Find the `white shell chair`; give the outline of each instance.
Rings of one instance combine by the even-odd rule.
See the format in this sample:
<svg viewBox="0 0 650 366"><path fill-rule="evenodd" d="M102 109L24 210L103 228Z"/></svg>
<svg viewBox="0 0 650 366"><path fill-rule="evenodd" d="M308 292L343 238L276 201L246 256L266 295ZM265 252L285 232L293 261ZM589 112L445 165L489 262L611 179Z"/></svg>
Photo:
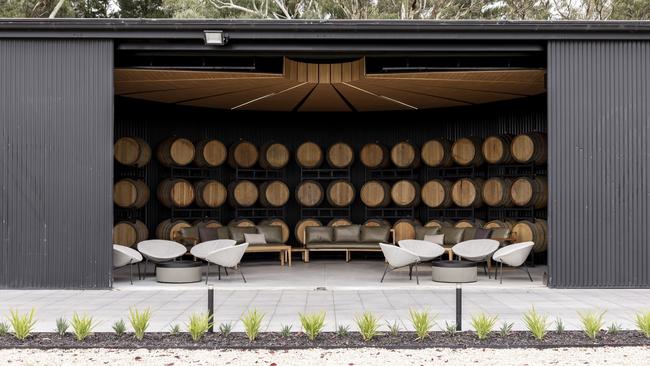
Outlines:
<svg viewBox="0 0 650 366"><path fill-rule="evenodd" d="M528 241L530 242L525 242L512 244L498 250L493 254L493 258L500 268L500 276L501 280L500 283L502 283L503 274L502 269L504 263L513 267L519 267L523 265L525 271L528 275L531 282L533 281L525 262L529 255L535 243ZM497 277L497 266L495 266L495 280Z"/></svg>
<svg viewBox="0 0 650 366"><path fill-rule="evenodd" d="M240 262L249 244L247 242L242 244L223 248L212 252L207 255L206 261L211 262L219 266L226 268L236 268ZM246 284L246 280L241 269L241 265L239 270L243 280ZM209 271L206 275L206 285L208 282ZM219 271L219 280L221 279Z"/></svg>
<svg viewBox="0 0 650 366"><path fill-rule="evenodd" d="M132 264L138 264L138 274L140 277L140 271L139 264L143 259L142 255L136 250L126 246L115 244L113 244L113 267L114 269L123 267L128 265L130 271L129 276L131 284L133 284L132 277L133 273Z"/></svg>
<svg viewBox="0 0 650 366"><path fill-rule="evenodd" d="M484 262L484 269L489 278L491 277L487 270L487 261L493 253L499 249L500 244L498 241L489 239L475 239L461 242L453 246L452 250L454 254L463 259L475 262Z"/></svg>
<svg viewBox="0 0 650 366"><path fill-rule="evenodd" d="M147 266L148 262L159 263L171 261L185 254L187 250L185 246L179 243L173 241L156 239L157 240L146 240L137 244L137 249L145 257L145 278L146 276Z"/></svg>
<svg viewBox="0 0 650 366"><path fill-rule="evenodd" d="M220 249L234 246L236 243L236 241L231 239L218 239L200 243L195 245L191 248L190 253L195 257L200 259L205 260L209 254L215 251ZM206 274L206 278L209 273L209 266L211 262L207 261ZM221 267L218 267L219 273ZM228 274L226 270L226 275Z"/></svg>
<svg viewBox="0 0 650 366"><path fill-rule="evenodd" d="M421 240L416 240L409 239L398 241L399 247L403 248L414 253L419 256L421 262L427 262L439 257L445 253L445 249L441 245L427 241Z"/></svg>
<svg viewBox="0 0 650 366"><path fill-rule="evenodd" d="M396 269L408 266L409 268L409 279L412 279L412 269L415 265L416 273L416 280L419 285L418 263L420 262L420 257L416 254L404 248L391 244L380 243L380 247L386 259L387 263L380 282L383 283L384 278L387 273Z"/></svg>

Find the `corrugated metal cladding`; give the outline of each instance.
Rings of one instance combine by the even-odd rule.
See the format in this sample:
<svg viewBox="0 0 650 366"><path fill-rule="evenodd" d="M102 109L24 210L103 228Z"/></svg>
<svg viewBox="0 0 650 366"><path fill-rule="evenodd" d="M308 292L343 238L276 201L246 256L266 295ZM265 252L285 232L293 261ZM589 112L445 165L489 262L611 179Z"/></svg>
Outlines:
<svg viewBox="0 0 650 366"><path fill-rule="evenodd" d="M1 177L3 198L0 202L2 246L0 250L0 288L106 288L111 286L111 267L112 179L113 93L112 80L113 46L111 40L0 40L0 120L2 124Z"/></svg>
<svg viewBox="0 0 650 366"><path fill-rule="evenodd" d="M648 243L648 226L650 222L650 149L648 145L650 121L650 42L621 41L603 42L559 41L549 43L548 51L549 165L550 190L549 225L552 244L549 248L550 284L554 287L650 287L650 251Z"/></svg>

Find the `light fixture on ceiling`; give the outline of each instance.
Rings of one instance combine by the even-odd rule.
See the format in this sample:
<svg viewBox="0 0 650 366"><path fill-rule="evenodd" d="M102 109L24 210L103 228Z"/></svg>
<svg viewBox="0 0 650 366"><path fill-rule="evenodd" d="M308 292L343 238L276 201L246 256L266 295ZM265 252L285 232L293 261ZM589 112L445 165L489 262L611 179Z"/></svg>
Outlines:
<svg viewBox="0 0 650 366"><path fill-rule="evenodd" d="M219 46L224 46L227 42L227 36L223 31L217 30L207 30L205 31L204 32L204 37L205 43L206 45Z"/></svg>

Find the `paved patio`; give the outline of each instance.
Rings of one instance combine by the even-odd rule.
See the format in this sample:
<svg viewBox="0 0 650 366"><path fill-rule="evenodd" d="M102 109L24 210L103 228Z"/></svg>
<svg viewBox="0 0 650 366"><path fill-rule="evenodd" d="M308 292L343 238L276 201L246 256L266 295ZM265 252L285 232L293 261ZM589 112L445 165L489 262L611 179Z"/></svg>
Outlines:
<svg viewBox="0 0 650 366"><path fill-rule="evenodd" d="M221 281L211 281L215 288L215 323L233 322L236 330L242 330L239 318L248 309L255 308L265 313L264 330L279 330L282 325L292 325L295 332L300 330L298 312L326 311L326 330L334 330L340 324L353 326L354 317L367 310L374 312L386 321L398 321L404 329L410 329L408 314L410 309L428 309L437 315L437 321L440 326L455 320L455 285L433 283L430 279L430 270L423 269L420 286L409 280L405 270L389 274L384 285L378 282L383 266L381 261L362 261L347 263L340 261L314 261L308 264L296 261L292 267L280 267L275 263L257 263L244 265L248 281L245 285L237 273L233 274ZM57 317L70 317L74 311L91 315L100 322L96 331L110 331L112 323L121 318L127 320L129 306L141 308L150 307L153 313L150 331L167 331L171 324L184 324L191 313L207 310L207 287L204 283L185 285L161 285L150 279L128 285L128 270L117 274L115 288L111 290L0 290L0 315L5 316L11 308L27 311L34 307L37 313L39 331L53 331ZM568 329L579 329L577 311L596 310L607 310L606 320L619 322L626 328L633 328L632 318L636 312L650 309L650 290L567 290L549 289L542 284L542 274L547 268L540 266L535 267L532 284L523 272L513 270L505 271L504 285L480 275L477 283L463 286L463 317L464 329L469 329L471 315L480 312L499 315L500 321L515 322L515 329L522 329L521 314L534 305L538 311L549 314L549 320L562 319Z"/></svg>

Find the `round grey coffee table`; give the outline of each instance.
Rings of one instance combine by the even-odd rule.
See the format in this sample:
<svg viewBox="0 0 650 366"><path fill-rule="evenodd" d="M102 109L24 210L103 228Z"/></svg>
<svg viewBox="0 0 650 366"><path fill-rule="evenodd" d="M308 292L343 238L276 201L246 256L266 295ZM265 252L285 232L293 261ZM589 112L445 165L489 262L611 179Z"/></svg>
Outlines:
<svg viewBox="0 0 650 366"><path fill-rule="evenodd" d="M462 283L477 282L477 265L475 262L460 260L441 260L441 261L432 261L432 280L437 282L454 283Z"/></svg>
<svg viewBox="0 0 650 366"><path fill-rule="evenodd" d="M203 265L201 261L181 260L179 261L175 261L160 263L156 265L156 276L157 282L168 283L186 283L199 282L202 280L203 272Z"/></svg>

